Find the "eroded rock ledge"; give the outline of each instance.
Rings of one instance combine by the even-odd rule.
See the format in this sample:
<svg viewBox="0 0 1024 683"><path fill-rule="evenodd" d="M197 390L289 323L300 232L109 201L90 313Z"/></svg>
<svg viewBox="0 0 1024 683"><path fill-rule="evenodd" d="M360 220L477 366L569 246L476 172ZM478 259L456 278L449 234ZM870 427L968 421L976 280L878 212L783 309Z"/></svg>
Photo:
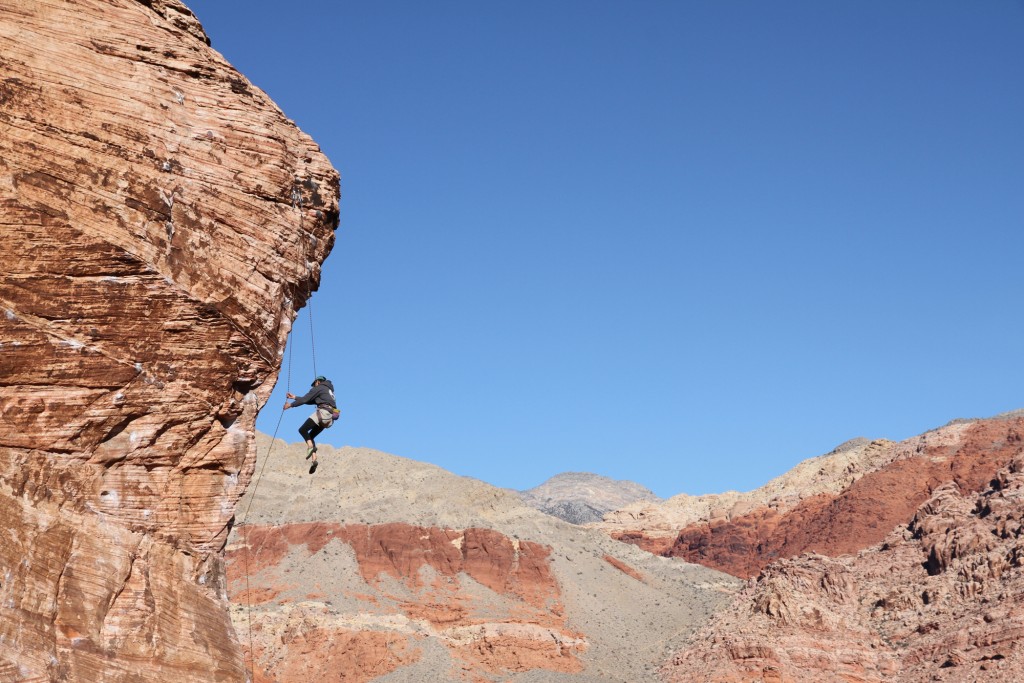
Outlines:
<svg viewBox="0 0 1024 683"><path fill-rule="evenodd" d="M270 100L214 52L193 13L175 0L23 0L0 3L0 235L5 253L0 298L0 658L1 680L134 681L243 680L243 665L228 617L221 553L236 504L252 473L254 417L277 379L280 356L296 312L316 288L337 224L338 175L316 146Z"/></svg>

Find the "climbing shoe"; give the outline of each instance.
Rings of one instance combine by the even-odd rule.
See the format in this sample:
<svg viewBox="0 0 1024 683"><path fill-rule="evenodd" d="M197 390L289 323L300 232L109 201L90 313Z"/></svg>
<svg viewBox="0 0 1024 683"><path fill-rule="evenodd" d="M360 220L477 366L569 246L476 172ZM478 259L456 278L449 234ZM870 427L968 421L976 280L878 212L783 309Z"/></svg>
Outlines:
<svg viewBox="0 0 1024 683"><path fill-rule="evenodd" d="M308 460L316 451L317 453L317 449L316 445L313 446L308 448L307 451L306 459Z"/></svg>
<svg viewBox="0 0 1024 683"><path fill-rule="evenodd" d="M310 466L309 470L309 474L313 474L316 470L319 462L314 460Z"/></svg>

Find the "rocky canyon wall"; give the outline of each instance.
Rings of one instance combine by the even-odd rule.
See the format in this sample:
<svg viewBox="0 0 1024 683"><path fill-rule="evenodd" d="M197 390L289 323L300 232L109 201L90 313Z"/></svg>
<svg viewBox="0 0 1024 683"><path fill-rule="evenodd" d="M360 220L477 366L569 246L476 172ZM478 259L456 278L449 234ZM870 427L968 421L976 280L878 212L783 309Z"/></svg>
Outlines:
<svg viewBox="0 0 1024 683"><path fill-rule="evenodd" d="M272 388L294 315L319 284L320 265L332 248L337 221L338 176L316 145L213 49L192 12L175 0L0 0L0 236L4 250L0 303L0 681L243 681L242 658L229 621L222 555L236 503L252 474L255 413Z"/></svg>

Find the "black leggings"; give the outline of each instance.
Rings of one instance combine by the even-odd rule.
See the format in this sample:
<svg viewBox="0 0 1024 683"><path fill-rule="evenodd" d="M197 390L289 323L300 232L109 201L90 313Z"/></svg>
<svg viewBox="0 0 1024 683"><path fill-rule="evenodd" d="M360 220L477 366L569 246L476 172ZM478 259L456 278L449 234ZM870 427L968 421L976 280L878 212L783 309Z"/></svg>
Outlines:
<svg viewBox="0 0 1024 683"><path fill-rule="evenodd" d="M314 438L323 431L323 427L316 422L311 418L307 418L307 419L298 430L300 434L306 441L310 441L315 443Z"/></svg>

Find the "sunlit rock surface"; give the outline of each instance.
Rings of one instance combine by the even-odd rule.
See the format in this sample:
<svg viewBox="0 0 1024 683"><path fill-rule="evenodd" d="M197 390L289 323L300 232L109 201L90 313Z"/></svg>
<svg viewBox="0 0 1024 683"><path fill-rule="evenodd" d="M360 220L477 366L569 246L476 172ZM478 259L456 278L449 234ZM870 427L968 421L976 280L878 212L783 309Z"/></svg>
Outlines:
<svg viewBox="0 0 1024 683"><path fill-rule="evenodd" d="M679 557L745 578L753 576L772 561L810 551L832 556L855 552L881 541L896 525L906 524L935 488L951 480L967 491L980 491L1019 451L1020 434L1024 434L1024 417L1016 412L988 419L961 420L898 443L882 440L853 442L817 458L811 459L753 492L699 496L677 496L661 504L636 504L610 514L598 526L618 539L633 543L659 555Z"/></svg>
<svg viewBox="0 0 1024 683"><path fill-rule="evenodd" d="M769 564L730 607L721 613L664 667L663 674L668 681L843 681L871 683L944 681L960 683L1022 681L1024 658L1024 451L1018 438L1014 458L979 492L966 491L952 481L937 487L908 523L897 527L883 542L855 554L835 558L810 553Z"/></svg>
<svg viewBox="0 0 1024 683"><path fill-rule="evenodd" d="M339 177L313 142L213 49L191 11L174 0L22 0L0 2L0 235L3 251L0 291L0 653L0 681L240 681L245 673L229 617L221 553L238 499L253 473L253 422L277 375L280 355L295 313L319 283L320 265L334 243Z"/></svg>

